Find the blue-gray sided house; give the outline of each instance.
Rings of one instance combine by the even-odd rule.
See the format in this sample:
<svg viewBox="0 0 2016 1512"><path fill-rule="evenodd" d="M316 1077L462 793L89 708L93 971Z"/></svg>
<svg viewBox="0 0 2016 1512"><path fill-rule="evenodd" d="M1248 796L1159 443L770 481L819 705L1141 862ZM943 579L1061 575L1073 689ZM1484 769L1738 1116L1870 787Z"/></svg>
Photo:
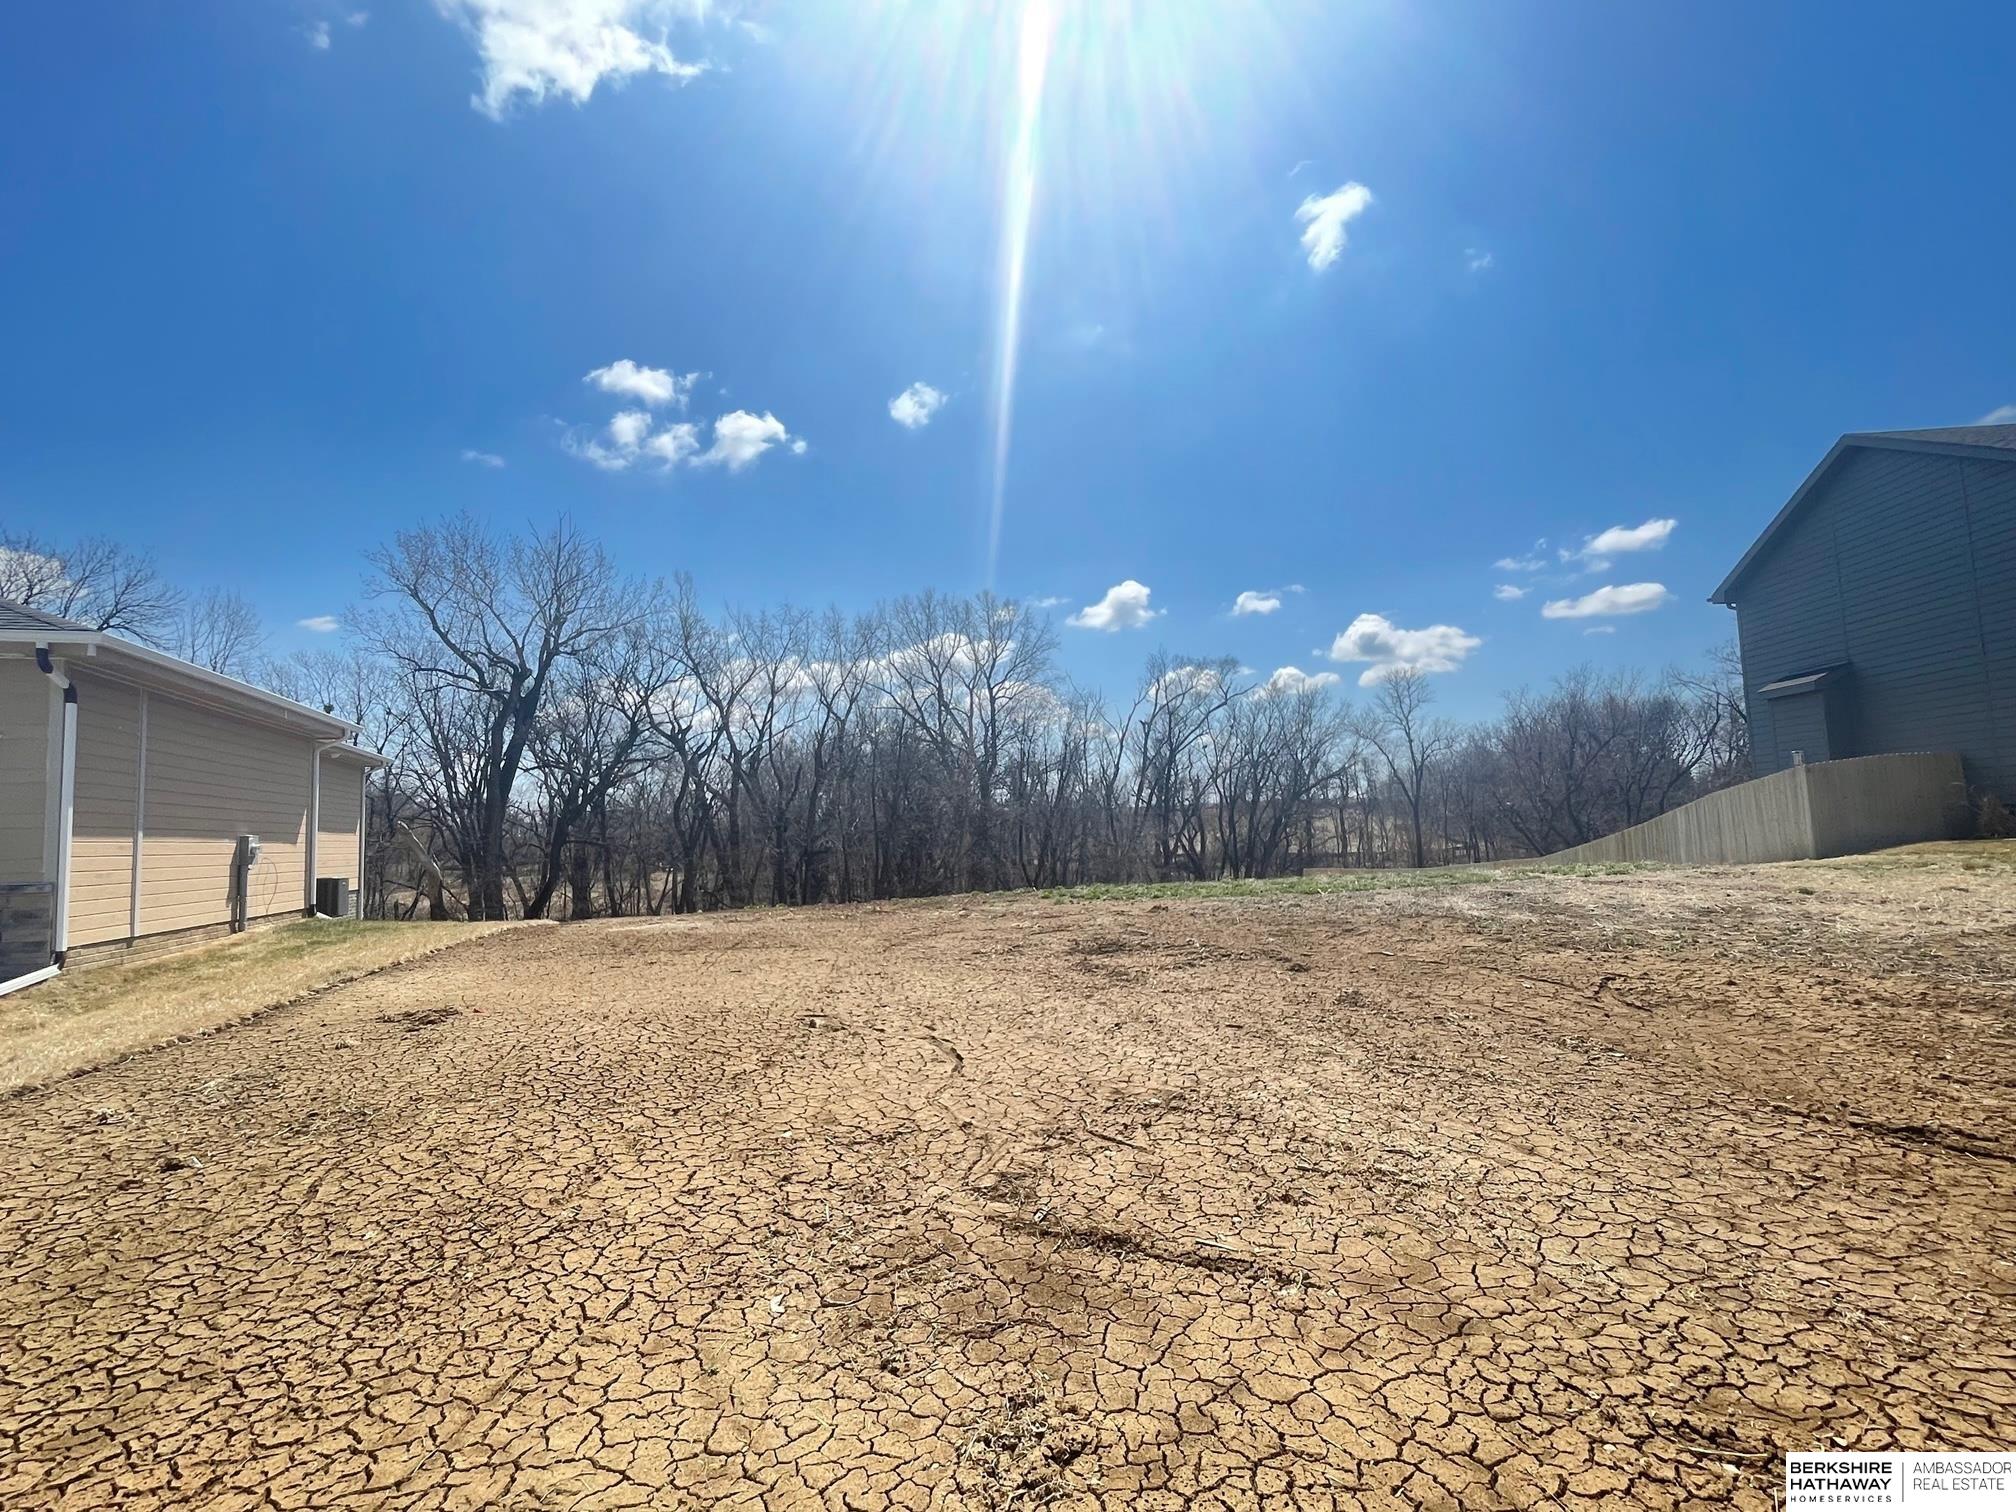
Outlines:
<svg viewBox="0 0 2016 1512"><path fill-rule="evenodd" d="M1795 764L1898 752L1958 752L1970 786L2016 805L2016 424L1845 435L1834 446L1711 596L1736 610L1755 771L1761 776Z"/></svg>

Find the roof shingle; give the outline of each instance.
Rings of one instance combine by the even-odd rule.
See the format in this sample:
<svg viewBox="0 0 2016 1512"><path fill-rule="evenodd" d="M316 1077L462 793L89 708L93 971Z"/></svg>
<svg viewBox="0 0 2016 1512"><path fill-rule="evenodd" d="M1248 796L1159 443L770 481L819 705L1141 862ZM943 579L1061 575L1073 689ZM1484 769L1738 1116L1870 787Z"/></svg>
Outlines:
<svg viewBox="0 0 2016 1512"><path fill-rule="evenodd" d="M1849 434L1844 439L1849 442L1896 440L1988 447L2016 452L2016 423L2008 424L1980 425Z"/></svg>
<svg viewBox="0 0 2016 1512"><path fill-rule="evenodd" d="M33 609L0 597L0 631L45 630L75 633L94 633L91 626Z"/></svg>

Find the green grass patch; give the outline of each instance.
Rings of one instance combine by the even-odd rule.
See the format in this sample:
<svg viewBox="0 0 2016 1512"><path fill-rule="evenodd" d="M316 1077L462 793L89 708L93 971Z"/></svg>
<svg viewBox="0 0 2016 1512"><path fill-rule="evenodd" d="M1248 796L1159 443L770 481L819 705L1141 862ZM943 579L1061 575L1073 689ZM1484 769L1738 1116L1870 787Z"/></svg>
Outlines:
<svg viewBox="0 0 2016 1512"><path fill-rule="evenodd" d="M1292 896L1323 896L1411 889L1437 890L1491 882L1506 882L1538 876L1594 877L1628 874L1655 869L1650 863L1583 863L1551 866L1536 864L1500 868L1468 867L1347 871L1312 876L1184 882L1097 884L1041 890L1043 900L1062 903L1175 899L1198 900Z"/></svg>
<svg viewBox="0 0 2016 1512"><path fill-rule="evenodd" d="M1510 863L1499 875L1510 876L1579 877L1602 877L1628 875L1670 869L1669 863L1647 862L1620 862L1548 863L1535 862L1531 863Z"/></svg>
<svg viewBox="0 0 2016 1512"><path fill-rule="evenodd" d="M1370 871L1336 876L1122 884L1092 884L1078 887L1045 889L1042 895L1048 902L1090 902L1153 899L1202 899L1286 896L1318 896L1412 888L1444 888L1494 880L1495 874L1487 870Z"/></svg>

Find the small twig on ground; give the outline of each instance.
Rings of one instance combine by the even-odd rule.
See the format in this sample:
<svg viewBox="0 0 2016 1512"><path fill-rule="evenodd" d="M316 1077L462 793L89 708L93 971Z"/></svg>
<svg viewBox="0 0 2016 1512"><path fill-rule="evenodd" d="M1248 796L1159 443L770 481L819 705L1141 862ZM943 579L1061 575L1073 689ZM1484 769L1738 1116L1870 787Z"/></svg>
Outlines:
<svg viewBox="0 0 2016 1512"><path fill-rule="evenodd" d="M1776 1450L1746 1451L1727 1449L1695 1443L1668 1431L1664 1436L1683 1449L1703 1456L1751 1460L1768 1460L1775 1456Z"/></svg>
<svg viewBox="0 0 2016 1512"><path fill-rule="evenodd" d="M1081 1126L1087 1135L1098 1141L1139 1151L1145 1151L1145 1147L1124 1137L1107 1133L1093 1127L1089 1123L1081 1120Z"/></svg>

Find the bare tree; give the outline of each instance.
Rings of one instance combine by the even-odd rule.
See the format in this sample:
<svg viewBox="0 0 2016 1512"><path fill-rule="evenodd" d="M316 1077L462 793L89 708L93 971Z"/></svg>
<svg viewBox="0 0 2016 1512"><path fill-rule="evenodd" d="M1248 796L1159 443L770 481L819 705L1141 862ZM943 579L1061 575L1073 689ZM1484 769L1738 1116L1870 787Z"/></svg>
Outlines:
<svg viewBox="0 0 2016 1512"><path fill-rule="evenodd" d="M267 637L255 609L238 593L214 588L182 601L167 648L177 656L207 669L245 680L254 680L262 670L259 657Z"/></svg>
<svg viewBox="0 0 2016 1512"><path fill-rule="evenodd" d="M436 825L452 839L469 886L469 908L474 918L506 918L507 828L513 795L547 696L560 669L628 630L645 616L649 591L619 573L604 551L563 521L541 534L499 542L466 515L448 524L400 533L393 545L373 553L369 596L383 606L365 627L366 643L393 667L416 717L411 733L432 758L426 776Z"/></svg>
<svg viewBox="0 0 2016 1512"><path fill-rule="evenodd" d="M1326 686L1254 684L1235 662L1154 654L1128 706L1076 689L1053 670L1050 624L1004 599L919 594L854 618L783 608L709 616L683 579L674 598L624 577L566 526L521 542L495 541L467 522L406 535L380 555L363 642L382 682L336 660L298 658L275 678L302 697L372 714L373 740L395 758L372 822L409 909L588 913L792 904L1076 882L1279 875L1319 860L1380 866L1546 852L1688 800L1713 778L1729 742L1715 698L1678 676L1655 683L1572 672L1543 695L1513 694L1501 720L1463 730L1434 716L1428 678L1404 671L1379 684L1369 706L1352 714Z"/></svg>
<svg viewBox="0 0 2016 1512"><path fill-rule="evenodd" d="M1027 705L1047 697L1055 639L1049 623L1018 603L985 593L960 601L928 593L900 600L887 612L879 684L891 710L911 727L937 761L951 804L949 819L960 848L951 858L949 886L998 886L1002 869L996 843L995 815L1004 738L1010 721Z"/></svg>
<svg viewBox="0 0 2016 1512"><path fill-rule="evenodd" d="M31 535L0 531L0 596L27 607L83 623L94 630L120 634L149 644L162 645L171 635L181 596L163 580L150 560L106 538L86 538L62 549Z"/></svg>
<svg viewBox="0 0 2016 1512"><path fill-rule="evenodd" d="M1668 676L1693 697L1689 717L1700 727L1706 755L1700 778L1702 790L1711 791L1748 780L1751 775L1750 747L1745 688L1740 651L1734 639L1720 642L1708 652L1706 667L1699 670L1674 670Z"/></svg>
<svg viewBox="0 0 2016 1512"><path fill-rule="evenodd" d="M662 758L655 740L654 710L676 677L676 663L659 637L660 625L640 615L638 619L560 665L535 727L527 764L540 797L534 820L541 873L522 905L525 917L543 917L569 863L569 915L578 919L594 913L596 860L602 861L605 899L610 894L608 806L611 793ZM582 836L583 827L592 819L600 836L593 843Z"/></svg>
<svg viewBox="0 0 2016 1512"><path fill-rule="evenodd" d="M1236 659L1184 660L1159 652L1152 656L1134 706L1137 723L1135 805L1144 812L1157 873L1173 875L1180 860L1185 873L1199 879L1209 872L1203 851L1202 814L1209 772L1208 759L1213 726L1234 700L1248 690L1240 680Z"/></svg>
<svg viewBox="0 0 2016 1512"><path fill-rule="evenodd" d="M1427 865L1423 817L1430 773L1457 743L1457 731L1448 722L1431 718L1427 712L1434 695L1425 675L1416 669L1404 669L1391 673L1381 681L1371 709L1357 724L1358 733L1379 755L1390 779L1405 801L1411 834L1412 865L1417 869Z"/></svg>
<svg viewBox="0 0 2016 1512"><path fill-rule="evenodd" d="M1281 689L1263 686L1230 703L1213 744L1213 782L1220 871L1233 876L1262 877L1285 868L1286 856L1300 832L1313 841L1313 814L1317 796L1337 778L1350 753L1341 749L1344 723L1319 688Z"/></svg>

